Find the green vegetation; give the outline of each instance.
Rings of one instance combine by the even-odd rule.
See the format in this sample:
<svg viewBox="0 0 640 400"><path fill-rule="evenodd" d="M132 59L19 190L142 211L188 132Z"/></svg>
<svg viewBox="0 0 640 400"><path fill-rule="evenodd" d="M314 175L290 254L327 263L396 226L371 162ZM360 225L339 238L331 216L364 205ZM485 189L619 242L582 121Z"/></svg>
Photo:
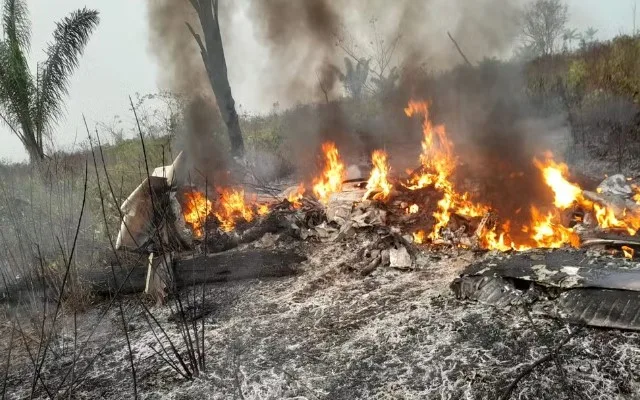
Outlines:
<svg viewBox="0 0 640 400"><path fill-rule="evenodd" d="M87 43L90 35L99 22L98 12L86 9L77 10L57 24L53 41L46 50L47 60L39 65L35 76L30 72L26 57L30 47L30 24L26 2L22 0L5 0L3 5L2 24L4 38L0 45L0 106L3 112L2 118L23 144L29 155L32 162L42 160L44 156L44 139L50 133L53 126L63 113L63 97L67 94L70 76L77 66L79 57Z"/></svg>

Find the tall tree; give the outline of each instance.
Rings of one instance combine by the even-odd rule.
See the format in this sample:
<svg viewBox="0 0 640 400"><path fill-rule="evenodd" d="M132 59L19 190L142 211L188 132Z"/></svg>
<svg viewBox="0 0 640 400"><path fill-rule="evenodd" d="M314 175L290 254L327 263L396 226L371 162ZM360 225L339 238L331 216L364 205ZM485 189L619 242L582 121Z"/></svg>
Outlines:
<svg viewBox="0 0 640 400"><path fill-rule="evenodd" d="M1 117L13 132L20 139L28 153L32 162L36 162L44 158L44 138L51 133L52 129L64 113L63 99L68 93L69 78L78 65L79 57L82 53L92 32L97 26L99 22L98 12L84 8L73 12L56 24L53 39L45 51L47 56L46 60L38 64L35 76L30 70L26 57L30 49L31 29L26 0L4 0L2 18L3 37L0 43L0 101Z"/></svg>
<svg viewBox="0 0 640 400"><path fill-rule="evenodd" d="M191 3L198 15L204 37L204 43L194 28L187 23L188 28L200 47L201 53L214 94L222 117L226 125L233 155L241 158L244 154L244 144L235 105L228 78L227 69L219 22L218 0L190 0Z"/></svg>
<svg viewBox="0 0 640 400"><path fill-rule="evenodd" d="M560 0L537 0L525 8L522 19L522 34L525 46L533 50L539 55L548 55L553 54L556 50L556 43L563 34L568 20L568 7Z"/></svg>

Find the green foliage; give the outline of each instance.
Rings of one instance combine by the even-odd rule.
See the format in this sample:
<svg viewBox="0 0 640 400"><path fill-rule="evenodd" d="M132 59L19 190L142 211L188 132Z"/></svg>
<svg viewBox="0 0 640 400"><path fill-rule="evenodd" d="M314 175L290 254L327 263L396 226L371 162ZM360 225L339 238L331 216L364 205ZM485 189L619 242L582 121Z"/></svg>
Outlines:
<svg viewBox="0 0 640 400"><path fill-rule="evenodd" d="M576 52L550 57L545 57L534 60L527 64L528 91L540 95L554 91L559 80L569 90L576 93L581 92L588 96L592 92L600 91L638 102L640 90L640 39L628 36L620 36L609 42L599 43L590 43L587 47Z"/></svg>
<svg viewBox="0 0 640 400"><path fill-rule="evenodd" d="M574 91L578 91L583 89L586 83L586 80L588 76L587 67L587 63L583 60L573 60L570 64L567 76L567 85L570 90Z"/></svg>
<svg viewBox="0 0 640 400"><path fill-rule="evenodd" d="M44 138L49 135L53 127L63 114L63 97L67 95L70 75L77 68L78 62L91 34L99 22L98 12L86 9L77 10L56 24L53 41L45 51L47 59L38 65L38 70L35 76L30 72L26 57L30 43L30 24L27 7L25 0L4 0L2 22L4 38L0 43L0 107L3 112L2 119L22 142L29 154L32 162L44 158Z"/></svg>

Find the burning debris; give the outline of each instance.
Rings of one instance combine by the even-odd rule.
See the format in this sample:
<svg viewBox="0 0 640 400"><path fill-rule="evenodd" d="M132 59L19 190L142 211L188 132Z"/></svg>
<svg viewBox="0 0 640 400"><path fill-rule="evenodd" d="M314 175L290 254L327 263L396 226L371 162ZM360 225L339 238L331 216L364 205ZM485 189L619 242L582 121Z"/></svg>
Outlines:
<svg viewBox="0 0 640 400"><path fill-rule="evenodd" d="M640 195L634 192L623 177L618 176L608 179L594 192L586 191L570 181L567 164L555 161L550 153L532 160L553 199L550 204L526 204L527 199L522 199L522 206L514 216L500 215L500 210L474 199L481 196L481 190L461 191L455 175L460 162L454 152L453 142L448 137L444 125L434 125L430 119L428 102L410 101L404 112L409 117L419 117L422 123L423 137L418 169L408 172L405 177L393 175L387 153L376 149L371 156L371 171L368 181L345 186L346 166L335 143L327 142L322 145L322 171L309 183L310 191L303 182L289 189L276 198L258 202L257 195L247 196L242 188L217 188L211 191L212 197L205 191L195 188L182 188L181 215L176 217L185 221L196 241L227 234L241 233L257 221L275 212L313 211L317 214L325 212L335 231L344 231L345 222L357 217L347 215L364 204L369 208L383 210L387 216L385 223L401 230L416 244L448 245L468 248L504 251L522 251L534 248L555 248L580 245L580 235L597 231L623 231L632 236L640 229L640 205L636 202ZM331 203L336 196L342 210L336 219L336 205ZM209 228L214 228L220 232L204 235ZM528 221L523 217L529 215Z"/></svg>
<svg viewBox="0 0 640 400"><path fill-rule="evenodd" d="M529 204L528 198L516 199L521 205L514 215L502 215L499 205L481 202L483 189L460 177L461 165L444 125L435 125L430 121L428 102L410 101L404 112L411 118L420 118L423 136L418 168L403 175L394 173L387 153L380 149L372 152L369 180L346 180L346 166L335 143L326 141L321 148L321 170L316 177L300 183L274 196L249 194L241 187L200 187L178 183L172 178L180 164L180 156L170 169L172 176L156 185L156 191L137 189L123 208L125 215L119 245L140 250L148 246L151 226L163 226L167 233L157 236L166 238L177 230L180 240L153 246L154 251L166 247L176 250L199 249L207 253L223 251L259 239L266 233L286 232L295 238L312 241L338 241L354 237L358 231L369 231L375 236L370 245L362 250L362 263L353 267L366 276L380 265L403 269L410 268L415 258L415 246L427 246L432 250L450 248L519 252L540 248L554 248L602 245L615 247L625 258L633 258L638 244L632 238L640 227L640 192L629 185L623 176L610 177L593 193L570 181L568 165L554 160L551 152L531 161L545 185L549 200L547 204ZM147 197L153 195L165 199L158 204L173 205L165 210L151 212ZM168 224L149 224L150 220L161 220L163 215ZM132 226L135 232L128 238L142 240L121 240L129 235ZM514 177L522 178L522 174L512 173ZM163 178L153 176L153 182Z"/></svg>

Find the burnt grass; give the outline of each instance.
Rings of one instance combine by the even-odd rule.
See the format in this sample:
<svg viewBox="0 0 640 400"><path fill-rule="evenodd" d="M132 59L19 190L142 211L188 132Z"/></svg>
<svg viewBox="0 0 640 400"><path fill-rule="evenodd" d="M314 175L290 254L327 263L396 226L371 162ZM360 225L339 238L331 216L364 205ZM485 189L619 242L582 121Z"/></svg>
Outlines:
<svg viewBox="0 0 640 400"><path fill-rule="evenodd" d="M205 304L194 304L196 318L204 318L207 372L192 380L182 379L156 352L161 348L149 328L137 301L130 296L123 300L135 360L139 395L145 399L233 399L496 399L529 364L549 353L574 329L578 333L556 353L556 358L535 368L518 383L511 399L640 399L640 337L638 333L567 326L560 321L533 314L531 322L523 308L499 310L490 306L455 299L448 285L475 256L463 253L432 257L427 252L420 254L416 271L402 271L382 267L366 278L351 270L358 247L366 245L366 236L357 241L312 245L302 274L283 278L232 282L207 286ZM131 398L133 393L128 351L116 306L108 310L82 355L77 356L73 373L77 381L67 394L71 398ZM56 388L73 363L73 318L66 318L44 366L43 378L50 391ZM33 370L20 339L16 338L7 383L7 398L30 397ZM78 343L82 343L106 306L105 301L77 315ZM169 305L151 309L175 343L182 344L175 321L179 316ZM49 397L39 386L35 397ZM8 342L0 346L4 361ZM185 289L184 297L194 294ZM2 331L5 343L10 338Z"/></svg>

